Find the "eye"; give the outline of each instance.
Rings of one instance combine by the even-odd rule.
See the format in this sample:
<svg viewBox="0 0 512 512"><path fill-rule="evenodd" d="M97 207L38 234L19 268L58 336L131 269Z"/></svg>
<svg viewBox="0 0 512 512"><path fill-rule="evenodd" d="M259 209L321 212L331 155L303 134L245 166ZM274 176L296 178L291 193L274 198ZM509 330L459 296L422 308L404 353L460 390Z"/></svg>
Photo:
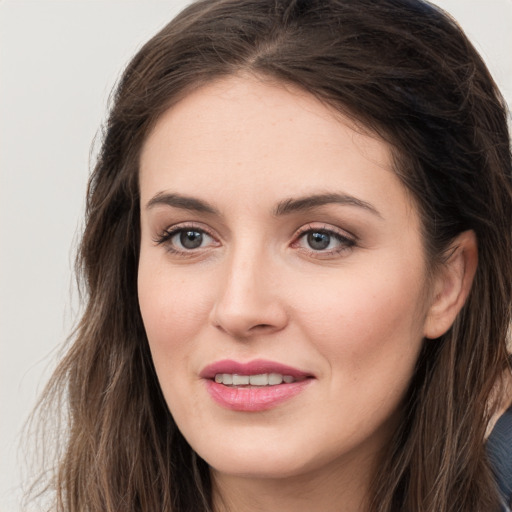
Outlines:
<svg viewBox="0 0 512 512"><path fill-rule="evenodd" d="M189 229L185 230L185 229L177 232L171 237L170 241L175 245L180 246L185 249L190 250L199 248L205 243L207 244L211 238L206 233L193 229L194 230Z"/></svg>
<svg viewBox="0 0 512 512"><path fill-rule="evenodd" d="M300 232L296 240L293 245L298 248L313 253L319 253L328 255L336 254L349 249L355 245L356 240L332 229L323 228L319 229L309 227Z"/></svg>
<svg viewBox="0 0 512 512"><path fill-rule="evenodd" d="M155 239L155 243L159 245L165 245L170 252L177 253L185 253L218 245L218 244L212 235L208 234L205 230L191 226L184 226L182 227L175 227L167 229L162 235Z"/></svg>
<svg viewBox="0 0 512 512"><path fill-rule="evenodd" d="M320 232L310 232L305 235L309 247L315 250L323 250L328 249L332 242L332 238L330 234L325 232Z"/></svg>

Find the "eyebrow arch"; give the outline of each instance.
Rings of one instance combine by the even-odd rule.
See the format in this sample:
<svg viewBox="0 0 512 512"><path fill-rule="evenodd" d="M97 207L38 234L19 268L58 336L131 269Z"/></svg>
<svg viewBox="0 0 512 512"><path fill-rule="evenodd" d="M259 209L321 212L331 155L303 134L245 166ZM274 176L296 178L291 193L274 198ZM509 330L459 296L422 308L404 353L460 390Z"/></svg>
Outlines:
<svg viewBox="0 0 512 512"><path fill-rule="evenodd" d="M359 207L364 209L381 218L383 217L378 210L371 204L367 202L350 195L341 193L326 193L296 198L292 198L279 202L274 211L275 216L285 215L297 212L304 211L329 204L339 204Z"/></svg>
<svg viewBox="0 0 512 512"><path fill-rule="evenodd" d="M185 196L173 193L168 193L160 192L153 197L146 205L146 209L150 209L158 205L164 205L202 213L207 213L215 215L219 215L219 211L211 205L205 201L194 198L189 196Z"/></svg>

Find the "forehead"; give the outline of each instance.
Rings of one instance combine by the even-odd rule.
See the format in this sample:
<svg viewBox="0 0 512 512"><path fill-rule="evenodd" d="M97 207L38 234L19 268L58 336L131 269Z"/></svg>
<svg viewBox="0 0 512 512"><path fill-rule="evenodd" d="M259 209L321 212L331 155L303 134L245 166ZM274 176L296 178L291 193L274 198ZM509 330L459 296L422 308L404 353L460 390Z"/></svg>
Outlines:
<svg viewBox="0 0 512 512"><path fill-rule="evenodd" d="M311 192L324 193L336 190L366 197L379 202L385 195L392 200L409 207L408 194L393 172L392 155L388 144L356 127L354 122L302 90L278 83L245 77L230 77L209 84L189 94L160 117L144 144L140 163L142 200L158 193L170 190L189 195L199 194L212 203L226 197L240 197L241 201L256 203L280 201L284 196L304 195Z"/></svg>

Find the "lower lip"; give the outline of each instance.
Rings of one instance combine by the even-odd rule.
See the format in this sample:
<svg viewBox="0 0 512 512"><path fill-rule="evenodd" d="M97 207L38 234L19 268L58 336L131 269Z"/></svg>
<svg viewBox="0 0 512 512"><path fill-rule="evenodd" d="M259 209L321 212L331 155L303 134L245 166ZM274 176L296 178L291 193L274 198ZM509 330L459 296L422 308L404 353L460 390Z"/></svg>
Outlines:
<svg viewBox="0 0 512 512"><path fill-rule="evenodd" d="M291 383L272 386L260 387L229 387L211 380L206 380L206 386L209 393L213 400L224 408L237 411L254 412L269 410L292 398L302 392L314 379L306 379L301 381Z"/></svg>

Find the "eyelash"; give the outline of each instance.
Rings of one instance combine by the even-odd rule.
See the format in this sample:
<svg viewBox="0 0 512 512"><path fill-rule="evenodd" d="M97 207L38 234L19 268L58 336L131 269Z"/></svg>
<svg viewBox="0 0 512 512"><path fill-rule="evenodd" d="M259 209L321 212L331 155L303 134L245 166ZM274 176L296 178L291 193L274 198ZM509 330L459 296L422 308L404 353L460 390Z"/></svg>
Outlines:
<svg viewBox="0 0 512 512"><path fill-rule="evenodd" d="M314 227L311 224L299 229L294 237L294 241L289 245L313 257L326 257L335 256L352 248L356 245L357 240L332 228L325 226L320 228ZM174 237L187 231L199 233L203 236L206 235L219 244L216 238L207 230L203 227L192 224L187 224L183 225L178 225L167 229L153 240L158 245L165 245L168 252L178 256L187 257L191 257L198 254L201 249L207 249L210 247L203 247L178 249L171 241ZM314 234L325 235L336 240L340 246L327 250L316 250L312 248L301 247L300 242L308 236Z"/></svg>
<svg viewBox="0 0 512 512"><path fill-rule="evenodd" d="M342 233L330 227L324 226L320 228L309 225L300 229L297 234L294 241L291 245L315 257L327 257L339 255L339 254L349 250L355 246L357 242L355 238ZM307 235L318 234L325 235L335 239L339 244L339 246L328 250L317 250L310 248L308 249L299 247L299 242L307 237Z"/></svg>
<svg viewBox="0 0 512 512"><path fill-rule="evenodd" d="M203 227L192 224L187 224L183 225L178 225L167 229L153 240L158 245L165 245L167 251L178 256L189 257L197 253L197 251L204 248L201 247L193 249L180 249L171 243L172 239L177 235L187 232L194 232L199 233L204 236L205 235L216 241L216 238L207 230Z"/></svg>

